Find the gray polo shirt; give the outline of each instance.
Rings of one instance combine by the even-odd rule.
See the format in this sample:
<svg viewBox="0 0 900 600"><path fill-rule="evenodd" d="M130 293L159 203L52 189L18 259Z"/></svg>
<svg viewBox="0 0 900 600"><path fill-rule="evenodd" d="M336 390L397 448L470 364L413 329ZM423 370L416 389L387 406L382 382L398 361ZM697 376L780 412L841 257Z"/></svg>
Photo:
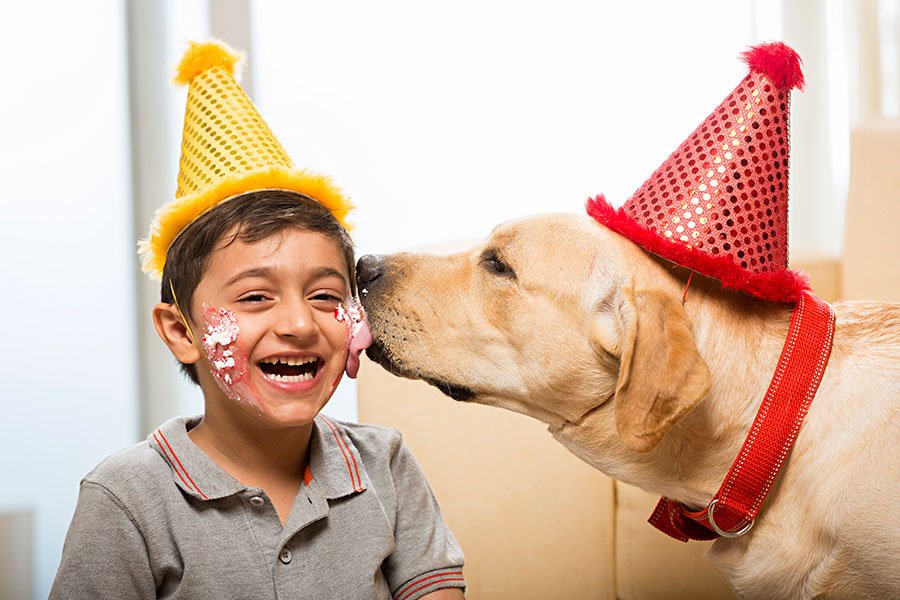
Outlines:
<svg viewBox="0 0 900 600"><path fill-rule="evenodd" d="M307 477L297 494L286 526L282 527L273 505L262 489L247 487L228 475L188 438L187 432L201 417L170 419L146 440L105 460L82 480L78 503L65 543L61 563L50 596L52 600L163 598L200 600L287 598L411 600L445 587L463 587L463 553L444 522L437 502L418 464L396 430L336 421L319 415L312 429Z"/></svg>

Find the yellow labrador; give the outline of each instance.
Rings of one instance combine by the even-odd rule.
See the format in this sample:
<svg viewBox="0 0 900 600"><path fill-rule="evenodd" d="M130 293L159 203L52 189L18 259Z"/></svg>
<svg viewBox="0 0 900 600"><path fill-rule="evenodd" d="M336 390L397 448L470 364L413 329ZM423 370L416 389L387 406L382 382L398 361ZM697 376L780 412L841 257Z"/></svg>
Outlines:
<svg viewBox="0 0 900 600"><path fill-rule="evenodd" d="M584 216L562 215L531 218L499 226L484 244L466 253L444 256L408 254L360 258L357 271L376 343L367 354L399 376L426 380L454 399L492 405L526 414L545 422L555 438L583 460L615 478L701 509L714 496L745 438L778 361L791 316L791 309L720 289L716 282L695 276L683 306L686 274ZM900 598L900 508L893 505L900 495L900 304L845 302L836 305L837 322L831 360L795 445L750 534L715 542L709 556L744 598Z"/></svg>

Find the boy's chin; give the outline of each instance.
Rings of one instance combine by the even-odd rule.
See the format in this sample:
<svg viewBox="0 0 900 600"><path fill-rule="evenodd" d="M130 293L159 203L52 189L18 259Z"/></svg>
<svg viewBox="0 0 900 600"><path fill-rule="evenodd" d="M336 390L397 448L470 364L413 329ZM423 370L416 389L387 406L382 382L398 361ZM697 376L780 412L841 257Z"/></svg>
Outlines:
<svg viewBox="0 0 900 600"><path fill-rule="evenodd" d="M258 417L262 418L266 423L279 427L288 428L305 426L311 424L324 406L325 403L308 403L288 405L282 405L262 402L257 406L253 407Z"/></svg>
<svg viewBox="0 0 900 600"><path fill-rule="evenodd" d="M288 393L278 389L267 389L263 386L260 394L251 405L264 417L268 420L288 426L295 426L311 423L328 402L333 394L335 387L329 381L327 385L324 383L302 393Z"/></svg>

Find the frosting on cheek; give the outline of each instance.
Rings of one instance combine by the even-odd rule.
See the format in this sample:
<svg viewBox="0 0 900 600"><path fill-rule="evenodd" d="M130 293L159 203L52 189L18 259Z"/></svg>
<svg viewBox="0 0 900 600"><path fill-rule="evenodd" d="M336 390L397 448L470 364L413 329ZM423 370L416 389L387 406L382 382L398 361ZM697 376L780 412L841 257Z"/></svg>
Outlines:
<svg viewBox="0 0 900 600"><path fill-rule="evenodd" d="M214 377L222 391L232 400L255 403L255 396L248 380L248 358L236 345L241 331L233 311L204 304L202 306L206 325L206 329L201 341L202 346Z"/></svg>
<svg viewBox="0 0 900 600"><path fill-rule="evenodd" d="M362 327L365 319L365 314L363 308L354 298L350 297L337 305L334 314L335 319L345 324L348 332L348 348L352 343L353 339Z"/></svg>

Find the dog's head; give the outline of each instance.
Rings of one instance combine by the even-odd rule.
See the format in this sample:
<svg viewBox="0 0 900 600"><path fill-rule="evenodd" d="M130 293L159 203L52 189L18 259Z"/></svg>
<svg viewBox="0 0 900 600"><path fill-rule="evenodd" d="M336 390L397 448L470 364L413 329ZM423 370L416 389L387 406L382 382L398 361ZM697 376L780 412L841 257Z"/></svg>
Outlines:
<svg viewBox="0 0 900 600"><path fill-rule="evenodd" d="M585 217L562 215L530 218L498 226L485 243L469 251L445 256L403 253L382 257L364 256L357 265L359 283L375 341L366 353L395 375L427 381L454 399L503 407L529 415L553 425L576 423L597 409L607 408L625 445L641 452L654 448L666 431L704 396L709 388L709 372L695 345L689 321L677 297L649 283L660 278L661 267L631 243Z"/></svg>

